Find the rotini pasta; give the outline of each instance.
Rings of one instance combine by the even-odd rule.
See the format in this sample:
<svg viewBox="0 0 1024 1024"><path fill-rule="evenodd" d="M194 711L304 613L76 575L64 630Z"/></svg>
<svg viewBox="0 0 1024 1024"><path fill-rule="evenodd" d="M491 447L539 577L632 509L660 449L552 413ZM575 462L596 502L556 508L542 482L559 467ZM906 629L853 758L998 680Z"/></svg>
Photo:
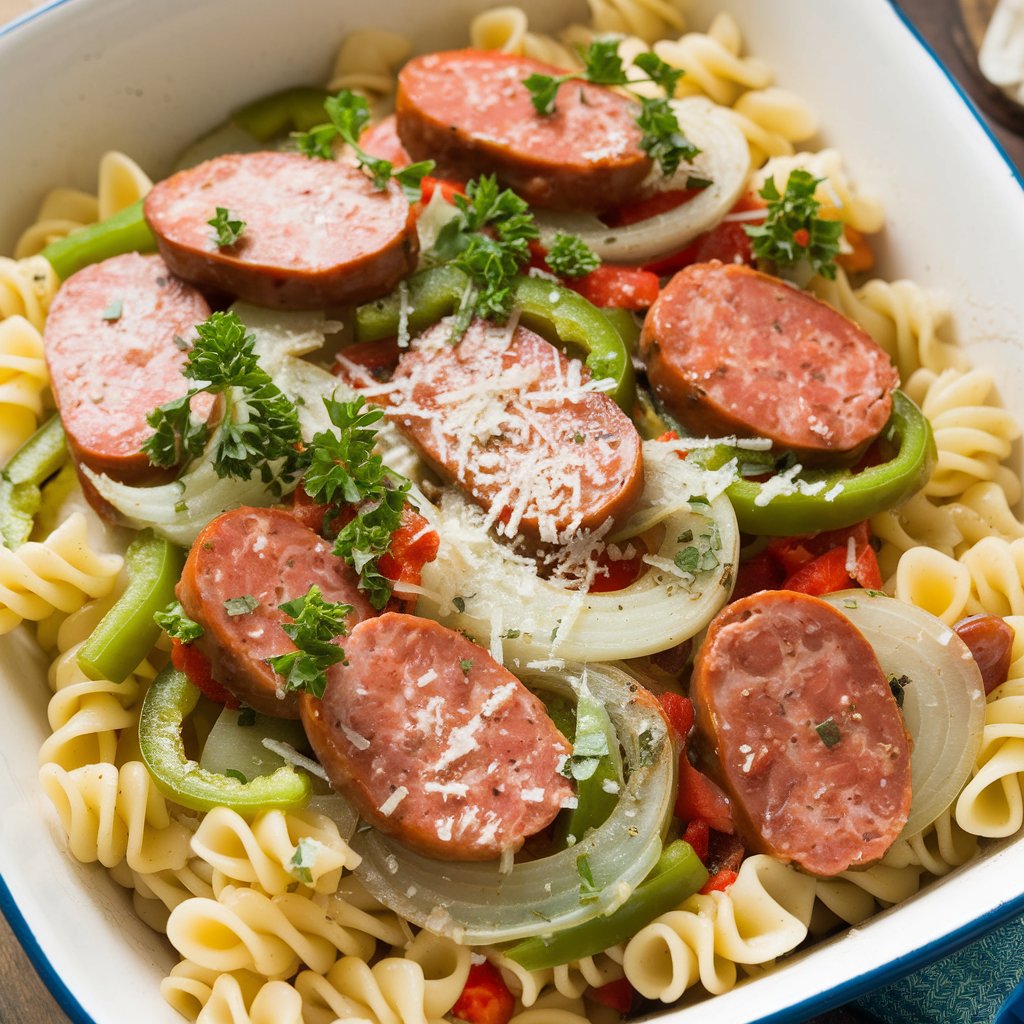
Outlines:
<svg viewBox="0 0 1024 1024"><path fill-rule="evenodd" d="M43 401L49 379L43 352L42 336L23 316L16 315L0 320L0 463L4 462L36 429L43 406Z"/></svg>
<svg viewBox="0 0 1024 1024"><path fill-rule="evenodd" d="M45 258L37 256L21 260L0 256L0 322L12 316L24 317L36 331L42 331L49 307L60 283L55 271Z"/></svg>
<svg viewBox="0 0 1024 1024"><path fill-rule="evenodd" d="M292 986L282 981L268 981L251 972L222 973L202 968L187 961L181 961L161 983L161 995L182 1016L199 1024L303 1024L301 998Z"/></svg>
<svg viewBox="0 0 1024 1024"><path fill-rule="evenodd" d="M570 69L579 67L579 60L573 49L550 36L529 32L527 15L521 8L512 6L492 8L476 16L470 24L470 43L475 49L492 50L524 56L558 67Z"/></svg>
<svg viewBox="0 0 1024 1024"><path fill-rule="evenodd" d="M396 68L408 58L413 48L406 37L392 32L379 30L362 30L349 34L342 43L327 87L330 92L346 89L358 92L374 103L394 93L396 84L395 75Z"/></svg>
<svg viewBox="0 0 1024 1024"><path fill-rule="evenodd" d="M90 598L102 597L112 591L123 563L122 556L94 551L89 540L85 517L76 512L42 542L27 542L15 551L0 546L0 633L8 632L24 620L38 621L56 611L73 612Z"/></svg>

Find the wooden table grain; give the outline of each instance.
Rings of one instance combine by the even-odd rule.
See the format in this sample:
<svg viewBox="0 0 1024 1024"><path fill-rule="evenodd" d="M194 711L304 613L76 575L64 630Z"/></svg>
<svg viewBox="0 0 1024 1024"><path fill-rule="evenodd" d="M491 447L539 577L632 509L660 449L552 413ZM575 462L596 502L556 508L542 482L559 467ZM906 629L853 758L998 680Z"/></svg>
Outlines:
<svg viewBox="0 0 1024 1024"><path fill-rule="evenodd" d="M902 0L901 6L935 52L986 114L994 133L1018 168L1024 169L1024 135L1016 133L1024 129L1019 112L1007 108L983 82L973 57L978 40L979 22L995 0ZM5 1024L71 1024L38 977L7 922L0 915L0 1023ZM0 0L0 24L39 4L39 0ZM858 1019L846 1010L815 1019L820 1024L837 1024Z"/></svg>

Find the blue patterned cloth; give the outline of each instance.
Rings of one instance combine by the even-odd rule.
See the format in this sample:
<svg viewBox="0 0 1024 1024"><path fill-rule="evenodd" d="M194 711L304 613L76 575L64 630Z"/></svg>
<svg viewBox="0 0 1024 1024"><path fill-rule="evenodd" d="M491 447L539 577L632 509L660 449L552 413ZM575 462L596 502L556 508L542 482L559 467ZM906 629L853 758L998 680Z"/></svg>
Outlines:
<svg viewBox="0 0 1024 1024"><path fill-rule="evenodd" d="M997 929L971 945L909 976L861 998L855 1005L889 1024L1024 1024L1024 919L1018 919Z"/></svg>

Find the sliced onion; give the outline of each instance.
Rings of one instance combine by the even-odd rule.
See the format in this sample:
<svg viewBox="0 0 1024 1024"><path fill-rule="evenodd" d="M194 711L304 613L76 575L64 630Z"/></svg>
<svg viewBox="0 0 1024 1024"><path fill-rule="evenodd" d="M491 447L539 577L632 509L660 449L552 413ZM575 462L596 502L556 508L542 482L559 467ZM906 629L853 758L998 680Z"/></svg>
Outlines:
<svg viewBox="0 0 1024 1024"><path fill-rule="evenodd" d="M849 618L871 644L885 673L891 677L905 676L910 680L903 692L903 716L913 742L911 761L913 797L909 817L901 836L912 837L932 822L950 805L968 779L980 748L984 720L985 698L982 677L970 650L954 631L938 619L915 606L874 592L850 589L824 598Z"/></svg>
<svg viewBox="0 0 1024 1024"><path fill-rule="evenodd" d="M487 645L493 633L501 635L505 661L528 667L532 661L556 658L578 661L611 661L639 657L668 649L696 635L710 620L731 594L740 537L732 507L721 490L732 476L704 472L680 460L669 446L656 442L644 443L645 488L632 521L645 530L657 522L664 534L660 547L648 557L652 566L635 583L619 591L585 594L539 578L535 561L515 554L488 534L482 512L457 493L445 492L440 509L426 504L421 510L442 539L437 559L424 567L421 581L427 593L417 603L417 613L464 631ZM713 523L720 537L719 566L687 578L673 565L676 554L710 529ZM711 505L696 512L687 499L709 497Z"/></svg>
<svg viewBox="0 0 1024 1024"><path fill-rule="evenodd" d="M247 780L272 773L286 764L283 759L263 745L262 741L266 736L288 743L304 742L304 735L298 722L259 715L251 726L239 725L239 710L224 708L219 715L204 744L199 767L223 775L229 770L241 772Z"/></svg>
<svg viewBox="0 0 1024 1024"><path fill-rule="evenodd" d="M368 892L402 917L416 925L460 943L490 944L558 931L617 910L649 872L659 856L672 805L676 763L673 746L655 700L627 674L608 666L575 664L560 671L523 673L526 684L571 696L585 685L609 712L632 772L609 819L573 846L545 858L517 863L510 872L502 874L500 861L481 863L445 863L411 852L399 842L372 829L356 835L351 846L364 858L356 871ZM593 901L580 903L577 860L585 855L599 893Z"/></svg>
<svg viewBox="0 0 1024 1024"><path fill-rule="evenodd" d="M713 183L689 201L673 209L630 225L610 228L591 215L550 211L535 211L535 218L541 233L541 242L549 248L557 231L576 234L603 259L625 263L649 261L677 251L719 222L734 205L745 187L750 170L750 156L747 141L729 111L701 97L670 101L683 131L702 151L695 159L668 182L658 181L659 188L682 189L691 175L708 179Z"/></svg>

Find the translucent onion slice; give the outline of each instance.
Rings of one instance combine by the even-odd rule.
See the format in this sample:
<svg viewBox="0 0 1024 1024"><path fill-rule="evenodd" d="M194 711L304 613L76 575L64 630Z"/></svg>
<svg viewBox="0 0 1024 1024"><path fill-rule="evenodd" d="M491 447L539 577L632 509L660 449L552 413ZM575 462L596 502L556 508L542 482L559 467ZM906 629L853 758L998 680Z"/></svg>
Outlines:
<svg viewBox="0 0 1024 1024"><path fill-rule="evenodd" d="M634 658L665 650L687 640L702 630L731 594L740 538L732 506L721 490L731 476L705 472L683 463L669 446L656 442L644 443L645 489L631 522L644 529L656 524L663 531L660 546L648 556L650 568L630 587L607 593L583 593L540 578L535 561L515 554L488 534L483 513L458 494L445 492L440 509L426 504L421 510L442 538L437 559L423 568L422 583L426 592L417 603L417 613L468 633L486 645L494 635L500 637L505 661L525 666L552 658L579 661L611 661ZM692 575L676 567L675 555L713 533L718 537L717 565Z"/></svg>
<svg viewBox="0 0 1024 1024"><path fill-rule="evenodd" d="M257 715L255 722L248 726L239 724L239 710L223 708L204 743L199 767L222 775L231 770L242 773L247 780L260 776L272 774L285 764L284 760L264 746L262 740L266 737L293 744L304 742L305 738L300 725L294 721Z"/></svg>
<svg viewBox="0 0 1024 1024"><path fill-rule="evenodd" d="M909 682L903 692L903 714L913 745L911 761L913 794L910 815L901 836L912 837L936 819L952 802L968 779L980 748L984 720L985 698L981 674L969 649L950 627L916 606L879 594L851 589L824 598L849 618L873 647L884 672L891 677L906 676Z"/></svg>
<svg viewBox="0 0 1024 1024"><path fill-rule="evenodd" d="M351 846L364 858L356 872L368 892L402 917L434 933L466 944L489 944L555 932L611 912L621 906L657 861L672 807L676 766L674 749L656 700L627 674L609 666L573 664L557 671L521 673L530 687L571 695L585 685L609 712L631 772L610 818L573 846L547 857L516 863L510 872L502 874L500 861L481 863L446 863L421 856L373 829L357 834ZM599 894L593 900L581 901L578 859L585 856Z"/></svg>
<svg viewBox="0 0 1024 1024"><path fill-rule="evenodd" d="M549 211L535 211L543 245L550 247L556 231L578 234L602 259L625 263L645 262L673 253L716 224L728 213L743 191L750 171L750 157L747 142L729 111L700 96L671 101L679 122L687 137L701 149L701 153L668 181L657 180L658 187L668 190L685 188L687 179L692 176L708 179L713 183L691 200L673 209L633 224L610 228L592 215Z"/></svg>

